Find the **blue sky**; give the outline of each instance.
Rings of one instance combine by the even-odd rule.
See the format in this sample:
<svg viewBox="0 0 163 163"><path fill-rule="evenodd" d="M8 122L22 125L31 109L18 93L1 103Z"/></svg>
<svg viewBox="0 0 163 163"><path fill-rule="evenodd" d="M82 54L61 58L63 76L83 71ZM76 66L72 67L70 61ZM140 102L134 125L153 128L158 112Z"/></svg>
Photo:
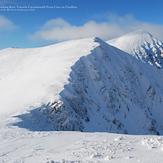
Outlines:
<svg viewBox="0 0 163 163"><path fill-rule="evenodd" d="M78 39L82 38L98 36L102 39L107 40L120 36L133 31L142 29L148 31L154 36L158 38L163 42L163 12L162 8L163 4L163 1L157 0L138 0L134 1L128 0L82 0L83 1L75 0L14 0L0 0L0 49L11 47L25 48L36 47L42 46L73 39ZM22 7L28 11L21 11ZM37 7L44 7L38 9Z"/></svg>

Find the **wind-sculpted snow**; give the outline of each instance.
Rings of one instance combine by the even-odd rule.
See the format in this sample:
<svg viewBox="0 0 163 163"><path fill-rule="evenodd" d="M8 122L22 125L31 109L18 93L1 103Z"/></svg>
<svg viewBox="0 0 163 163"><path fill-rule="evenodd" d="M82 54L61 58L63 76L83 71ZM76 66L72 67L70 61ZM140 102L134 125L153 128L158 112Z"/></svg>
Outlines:
<svg viewBox="0 0 163 163"><path fill-rule="evenodd" d="M99 45L90 51L90 54L83 56L71 67L71 71L69 75L68 84L64 85L64 89L60 93L60 99L56 101L51 102L36 109L37 114L32 114L31 110L29 121L32 119L37 119L32 123L39 126L39 130L62 130L75 131L73 130L82 131L98 131L115 133L134 134L163 134L162 122L163 82L163 73L162 69L158 69L142 62L136 59L130 55L114 47L107 44L98 38L95 38L95 42L99 42ZM15 125L23 127L21 121ZM21 115L18 117L24 119ZM43 121L46 125L41 124Z"/></svg>
<svg viewBox="0 0 163 163"><path fill-rule="evenodd" d="M151 65L157 66L159 68L163 67L163 43L159 40L151 35L150 33L141 30L139 31L133 32L129 34L125 35L115 39L107 41L107 43L116 47L130 54L136 58L142 61Z"/></svg>

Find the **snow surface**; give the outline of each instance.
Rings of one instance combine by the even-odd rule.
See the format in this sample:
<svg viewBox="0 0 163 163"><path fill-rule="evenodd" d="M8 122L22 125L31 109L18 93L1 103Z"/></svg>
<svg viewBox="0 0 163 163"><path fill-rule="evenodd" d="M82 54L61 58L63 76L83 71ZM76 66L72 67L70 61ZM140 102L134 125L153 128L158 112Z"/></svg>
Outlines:
<svg viewBox="0 0 163 163"><path fill-rule="evenodd" d="M108 40L107 43L116 47L130 54L136 58L141 60L142 61L151 65L154 65L159 67L163 67L163 58L162 60L163 54L163 44L161 41L154 37L149 33L145 31L141 30L137 31L136 31L112 40Z"/></svg>
<svg viewBox="0 0 163 163"><path fill-rule="evenodd" d="M45 47L38 48L34 49L17 49L11 48L5 49L0 51L0 92L3 92L3 95L0 96L1 106L1 112L12 112L15 110L22 110L22 107L26 106L28 107L34 103L38 102L46 102L48 99L48 103L52 99L58 98L59 94L63 88L69 77L69 74L71 70L71 66L82 56L89 54L90 50L93 49L93 46L97 46L97 43L93 42L93 39L89 39L85 40L77 40ZM89 46L86 45L89 44Z"/></svg>
<svg viewBox="0 0 163 163"><path fill-rule="evenodd" d="M17 163L54 163L91 163L98 162L105 163L109 162L118 163L138 163L136 162L145 163L155 163L162 162L163 144L163 136L144 136L126 135L106 133L99 133L97 132L93 133L69 132L63 132L58 131L58 132L53 131L49 132L31 132L25 131L15 132L17 131L11 132L5 133L0 133L0 162Z"/></svg>
<svg viewBox="0 0 163 163"><path fill-rule="evenodd" d="M0 51L0 151L0 162L47 162L51 163L56 162L132 162L159 162L162 160L163 144L163 137L155 135L163 135L162 117L163 87L163 70L145 63L134 58L133 56L107 44L99 38L87 38L89 39L75 40L61 43L45 47L29 49L23 49L9 48Z"/></svg>

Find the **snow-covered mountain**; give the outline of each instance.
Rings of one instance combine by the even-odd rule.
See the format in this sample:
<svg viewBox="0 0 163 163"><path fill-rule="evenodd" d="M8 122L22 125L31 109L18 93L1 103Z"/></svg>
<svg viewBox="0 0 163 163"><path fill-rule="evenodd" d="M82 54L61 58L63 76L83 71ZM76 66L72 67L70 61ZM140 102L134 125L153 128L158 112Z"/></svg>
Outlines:
<svg viewBox="0 0 163 163"><path fill-rule="evenodd" d="M45 47L29 49L23 49L11 48L0 50L0 162L25 162L60 163L64 162L68 163L87 162L106 162L110 161L115 162L161 162L162 158L163 144L163 136L155 136L163 133L163 124L162 120L163 110L163 69L158 67L156 62L152 66L148 64L150 60L146 62L140 57L136 59L135 53L127 53L117 48L110 45L96 37L86 39L69 41ZM138 38L144 42L150 42L144 31ZM152 37L149 47L152 47L157 41ZM157 46L160 50L162 45L158 40ZM67 130L75 132L61 132ZM136 135L124 135L124 133L132 134ZM154 134L154 135L141 135L139 134ZM139 52L140 56L145 54ZM73 130L80 131L86 132L76 132ZM133 45L129 48L133 49ZM135 33L141 33L140 31ZM117 135L116 133L122 133Z"/></svg>
<svg viewBox="0 0 163 163"><path fill-rule="evenodd" d="M40 48L30 49L17 49L9 48L0 51L0 90L1 94L0 98L1 104L0 103L1 113L11 117L9 122L8 120L7 126L16 126L34 131L66 130L89 131L103 131L115 133L142 134L163 134L162 112L163 94L163 70L142 62L129 54L110 45L98 38L88 38L90 39L75 40ZM1 121L5 120L7 116L2 116ZM145 40L146 33L142 36ZM11 116L14 116L12 120Z"/></svg>
<svg viewBox="0 0 163 163"><path fill-rule="evenodd" d="M161 67L163 67L163 44L161 41L154 37L149 33L145 31L141 30L138 31L134 32L133 32L115 39L107 41L107 43L116 47L130 54L136 58L141 60L142 61L151 65L154 65L160 68Z"/></svg>

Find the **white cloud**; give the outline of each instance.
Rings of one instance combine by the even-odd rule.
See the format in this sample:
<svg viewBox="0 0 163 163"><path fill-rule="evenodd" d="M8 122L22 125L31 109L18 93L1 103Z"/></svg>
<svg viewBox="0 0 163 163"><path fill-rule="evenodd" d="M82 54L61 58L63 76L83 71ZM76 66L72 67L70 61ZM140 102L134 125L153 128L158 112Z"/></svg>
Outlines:
<svg viewBox="0 0 163 163"><path fill-rule="evenodd" d="M163 40L163 26L161 25L153 24L136 20L131 14L128 14L122 17L115 14L108 14L107 17L107 21L102 23L97 23L94 21L90 21L81 26L76 26L72 25L63 19L61 18L53 19L45 23L40 30L31 35L31 39L37 39L52 40L65 41L63 40L77 39L89 37L94 37L96 36L102 38L100 39L108 40L125 34L136 30L141 30L139 29L145 30L149 32L156 37L162 40Z"/></svg>
<svg viewBox="0 0 163 163"><path fill-rule="evenodd" d="M11 21L5 17L1 15L0 16L0 31L9 31L15 30L20 27L17 26Z"/></svg>

